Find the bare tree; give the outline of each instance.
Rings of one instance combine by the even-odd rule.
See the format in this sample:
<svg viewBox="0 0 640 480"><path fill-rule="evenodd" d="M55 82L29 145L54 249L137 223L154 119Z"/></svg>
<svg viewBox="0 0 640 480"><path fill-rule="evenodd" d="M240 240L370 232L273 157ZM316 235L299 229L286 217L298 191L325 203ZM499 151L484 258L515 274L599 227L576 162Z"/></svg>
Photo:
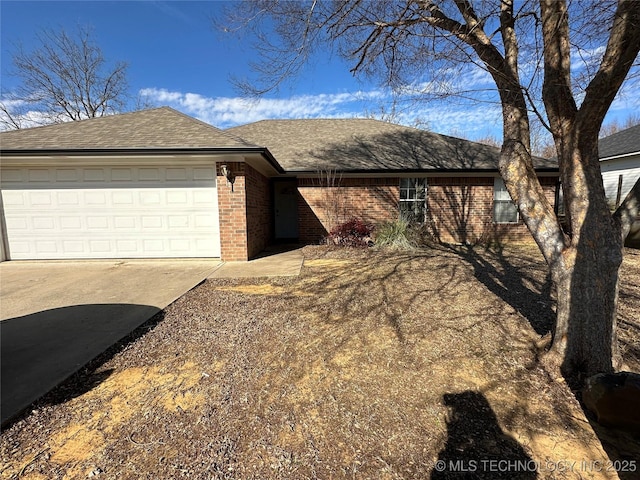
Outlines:
<svg viewBox="0 0 640 480"><path fill-rule="evenodd" d="M421 98L469 97L479 102L491 102L497 94L503 117L503 134L499 170L509 192L547 262L557 293L557 317L551 346L544 360L572 380L599 372L611 371L620 366L616 332L619 274L623 253L623 241L640 207L640 182L636 185L614 214L610 213L605 197L598 156L598 133L608 109L637 60L640 44L640 2L632 0L607 1L527 0L380 0L376 1L346 0L339 2L258 0L247 4L227 18L227 29L246 28L256 36L264 62L257 67L262 81L253 92L264 92L296 73L315 51L330 46L352 62L354 74L370 75L395 90L412 90ZM569 230L565 233L535 174L531 157L531 114L552 134L559 165ZM476 72L480 72L493 87L474 87Z"/></svg>
<svg viewBox="0 0 640 480"><path fill-rule="evenodd" d="M429 130L429 121L417 115L408 115L408 112L402 107L401 103L402 103L398 95L393 95L391 100L388 105L382 104L378 105L377 109L373 110L367 108L362 113L364 117L390 123L403 124L415 128L425 130Z"/></svg>
<svg viewBox="0 0 640 480"><path fill-rule="evenodd" d="M499 139L492 135L488 135L486 136L476 140L476 142L486 145L497 147L499 148L501 145Z"/></svg>
<svg viewBox="0 0 640 480"><path fill-rule="evenodd" d="M40 45L32 51L27 51L20 45L13 56L14 76L21 80L19 85L14 92L4 93L0 105L0 121L5 128L14 129L29 126L92 118L115 113L125 108L128 99L127 94L126 63L118 62L111 66L107 65L101 50L91 39L89 30L80 28L75 38L64 31L43 30L37 36Z"/></svg>
<svg viewBox="0 0 640 480"><path fill-rule="evenodd" d="M342 174L332 167L320 167L317 171L317 186L321 188L321 196L319 203L323 211L325 220L329 230L346 221L349 209L347 203L347 198L345 192L341 187L342 183Z"/></svg>

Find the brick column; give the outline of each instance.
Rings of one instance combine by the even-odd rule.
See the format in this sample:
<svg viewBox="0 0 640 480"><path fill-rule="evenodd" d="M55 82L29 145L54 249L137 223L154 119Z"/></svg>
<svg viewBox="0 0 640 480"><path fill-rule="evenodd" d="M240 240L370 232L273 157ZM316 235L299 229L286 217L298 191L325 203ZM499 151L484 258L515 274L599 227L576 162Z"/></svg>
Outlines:
<svg viewBox="0 0 640 480"><path fill-rule="evenodd" d="M221 259L225 261L248 261L247 222L246 213L245 164L241 162L219 162L217 166L217 183L221 252ZM221 164L225 164L235 177L233 185L222 175Z"/></svg>

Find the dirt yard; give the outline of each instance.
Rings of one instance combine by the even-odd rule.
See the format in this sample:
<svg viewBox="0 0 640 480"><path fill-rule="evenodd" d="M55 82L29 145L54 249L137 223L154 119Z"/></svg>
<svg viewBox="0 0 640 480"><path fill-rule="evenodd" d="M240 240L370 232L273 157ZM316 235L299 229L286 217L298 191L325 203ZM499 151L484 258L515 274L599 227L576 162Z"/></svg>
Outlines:
<svg viewBox="0 0 640 480"><path fill-rule="evenodd" d="M0 436L0 474L1 478L194 479L379 479L516 478L533 479L640 478L640 440L626 433L604 430L585 416L575 396L562 381L551 381L537 363L536 343L553 322L553 298L543 261L535 249L522 247L501 251L428 249L412 253L304 247L305 261L301 277L206 281L39 402ZM627 249L621 282L620 337L628 368L640 373L640 251Z"/></svg>

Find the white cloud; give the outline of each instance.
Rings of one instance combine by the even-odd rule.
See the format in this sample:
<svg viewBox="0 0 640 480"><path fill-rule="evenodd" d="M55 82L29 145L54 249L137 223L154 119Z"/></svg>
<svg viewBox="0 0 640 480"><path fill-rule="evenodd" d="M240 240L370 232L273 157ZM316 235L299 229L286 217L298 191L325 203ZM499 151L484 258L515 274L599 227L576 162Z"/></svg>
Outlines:
<svg viewBox="0 0 640 480"><path fill-rule="evenodd" d="M362 116L365 102L375 101L384 98L383 92L376 90L365 92L321 94L313 95L300 95L282 99L267 98L249 99L238 97L208 97L195 93L183 93L154 88L147 88L140 91L141 96L156 104L167 105L220 128L224 128L265 119L304 118L332 118Z"/></svg>
<svg viewBox="0 0 640 480"><path fill-rule="evenodd" d="M25 101L5 96L0 98L0 102L4 108L0 110L0 131L13 129L14 122L20 125L20 128L28 128L40 126L52 122L51 115L47 115L39 111L30 109L30 105ZM11 117L7 116L8 111Z"/></svg>
<svg viewBox="0 0 640 480"><path fill-rule="evenodd" d="M365 91L334 93L324 93L312 95L298 95L287 98L269 98L249 99L238 97L209 97L194 93L186 93L154 88L148 88L140 91L141 96L158 105L167 105L219 128L227 128L266 119L337 118L347 118L373 116L381 112L390 113L391 93L378 89ZM499 138L501 134L501 111L499 105L489 104L470 105L449 99L431 103L415 101L414 95L404 92L410 96L402 100L394 112L392 121L402 124L427 128L439 133L450 134L472 139L492 135Z"/></svg>
<svg viewBox="0 0 640 480"><path fill-rule="evenodd" d="M465 105L444 100L439 102L421 105L417 104L412 108L402 111L398 116L398 123L414 126L417 122L419 127L427 128L432 131L443 134L460 137L472 140L489 136L493 136L499 139L502 135L502 120L500 104L483 104ZM420 121L424 121L427 125L419 125Z"/></svg>

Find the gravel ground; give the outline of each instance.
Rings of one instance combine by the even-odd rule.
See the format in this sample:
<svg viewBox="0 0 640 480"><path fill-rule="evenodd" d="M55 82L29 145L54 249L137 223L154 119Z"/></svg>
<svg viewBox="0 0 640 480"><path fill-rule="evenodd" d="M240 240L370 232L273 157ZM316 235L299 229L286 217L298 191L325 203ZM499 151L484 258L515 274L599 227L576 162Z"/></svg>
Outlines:
<svg viewBox="0 0 640 480"><path fill-rule="evenodd" d="M304 247L305 265L299 278L211 279L193 290L40 401L0 436L0 474L2 478L60 479L65 478L199 479L412 478L617 478L615 471L601 467L609 459L630 470L640 455L640 440L622 432L606 431L587 418L566 384L552 381L538 365L536 344L552 325L554 305L544 263L535 248L521 247L499 251L430 249L404 253L388 251ZM629 368L640 373L640 250L627 250L623 268L620 301L620 332L622 348ZM639 478L637 472L621 471L619 479Z"/></svg>

